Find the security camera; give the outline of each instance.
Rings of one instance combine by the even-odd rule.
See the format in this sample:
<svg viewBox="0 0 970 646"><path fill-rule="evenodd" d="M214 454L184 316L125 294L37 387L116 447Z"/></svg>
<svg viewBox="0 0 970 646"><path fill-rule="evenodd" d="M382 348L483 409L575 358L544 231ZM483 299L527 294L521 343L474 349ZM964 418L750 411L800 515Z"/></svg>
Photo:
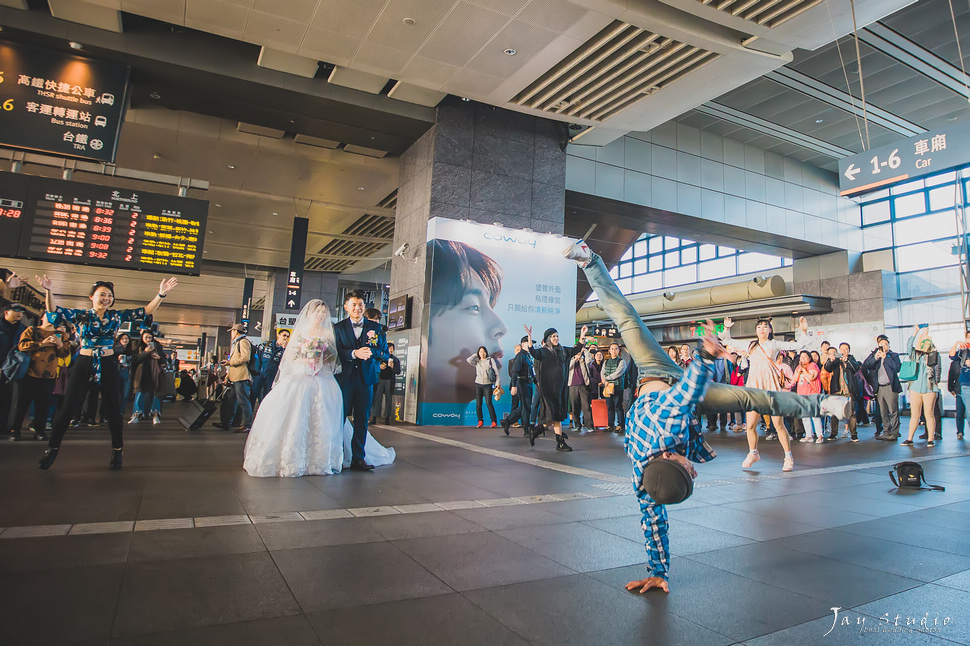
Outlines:
<svg viewBox="0 0 970 646"><path fill-rule="evenodd" d="M402 257L402 259L409 249L409 243L404 243L392 254L396 257Z"/></svg>

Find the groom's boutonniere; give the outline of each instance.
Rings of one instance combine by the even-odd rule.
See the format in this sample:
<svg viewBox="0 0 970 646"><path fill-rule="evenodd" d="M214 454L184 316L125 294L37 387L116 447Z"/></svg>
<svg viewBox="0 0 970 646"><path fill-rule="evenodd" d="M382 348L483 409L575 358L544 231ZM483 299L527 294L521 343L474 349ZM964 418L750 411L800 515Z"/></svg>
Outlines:
<svg viewBox="0 0 970 646"><path fill-rule="evenodd" d="M374 347L376 347L379 340L377 335L374 330L368 330L367 333L367 345Z"/></svg>

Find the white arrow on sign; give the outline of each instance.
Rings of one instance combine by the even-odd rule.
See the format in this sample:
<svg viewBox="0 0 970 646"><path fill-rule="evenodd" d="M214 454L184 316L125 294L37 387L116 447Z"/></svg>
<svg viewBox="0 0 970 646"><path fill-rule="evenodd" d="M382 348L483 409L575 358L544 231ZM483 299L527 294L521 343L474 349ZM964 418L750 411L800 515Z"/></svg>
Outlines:
<svg viewBox="0 0 970 646"><path fill-rule="evenodd" d="M850 164L850 165L846 170L844 174L850 181L854 181L856 177L861 171L861 169L854 166L854 164Z"/></svg>
<svg viewBox="0 0 970 646"><path fill-rule="evenodd" d="M292 299L288 301L288 306L291 308L295 307L296 304L294 300L293 301Z"/></svg>

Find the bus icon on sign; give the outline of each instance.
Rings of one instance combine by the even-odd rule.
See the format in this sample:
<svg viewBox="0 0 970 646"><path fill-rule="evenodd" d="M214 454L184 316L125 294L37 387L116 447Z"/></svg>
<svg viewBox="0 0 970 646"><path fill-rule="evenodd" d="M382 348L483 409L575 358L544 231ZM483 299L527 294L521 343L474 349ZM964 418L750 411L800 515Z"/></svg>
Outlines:
<svg viewBox="0 0 970 646"><path fill-rule="evenodd" d="M95 126L106 127L107 125L107 120L105 116L96 116L95 119Z"/></svg>
<svg viewBox="0 0 970 646"><path fill-rule="evenodd" d="M113 105L115 98L113 94L107 93L103 93L97 102L106 105Z"/></svg>

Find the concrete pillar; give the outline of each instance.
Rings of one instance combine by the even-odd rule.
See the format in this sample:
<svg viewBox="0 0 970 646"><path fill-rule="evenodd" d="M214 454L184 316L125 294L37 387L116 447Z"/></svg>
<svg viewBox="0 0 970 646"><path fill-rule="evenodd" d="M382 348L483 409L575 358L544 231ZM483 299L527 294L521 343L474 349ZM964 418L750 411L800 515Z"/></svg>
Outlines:
<svg viewBox="0 0 970 646"><path fill-rule="evenodd" d="M420 344L425 299L427 223L430 218L439 217L488 223L496 222L508 227L553 233L563 233L565 200L565 124L449 97L439 106L435 125L402 155L401 183L398 194L394 249L408 243L408 252L392 260L390 298L408 294L414 299L409 344Z"/></svg>

